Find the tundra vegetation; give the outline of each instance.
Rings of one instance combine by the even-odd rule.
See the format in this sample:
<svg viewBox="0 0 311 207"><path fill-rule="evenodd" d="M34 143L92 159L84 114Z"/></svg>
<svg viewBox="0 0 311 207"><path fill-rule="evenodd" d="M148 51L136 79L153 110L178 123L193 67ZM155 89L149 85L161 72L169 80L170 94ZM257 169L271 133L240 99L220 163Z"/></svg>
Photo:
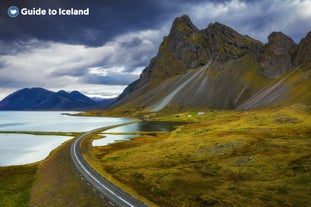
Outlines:
<svg viewBox="0 0 311 207"><path fill-rule="evenodd" d="M198 116L198 112L188 112L155 118L164 121L186 121L190 123L178 127L173 132L142 135L130 141L120 142L106 146L88 148L84 154L89 162L102 174L129 191L143 196L148 200L159 206L238 206L242 204L246 206L310 206L311 186L311 124L310 107L298 103L281 109L267 109L248 111L206 111ZM84 145L91 142L86 140Z"/></svg>

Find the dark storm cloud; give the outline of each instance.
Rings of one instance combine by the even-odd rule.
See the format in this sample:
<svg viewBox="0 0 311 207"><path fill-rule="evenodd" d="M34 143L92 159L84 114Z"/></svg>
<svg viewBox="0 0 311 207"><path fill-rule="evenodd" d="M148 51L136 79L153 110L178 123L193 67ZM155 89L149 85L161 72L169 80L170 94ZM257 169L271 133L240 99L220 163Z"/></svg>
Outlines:
<svg viewBox="0 0 311 207"><path fill-rule="evenodd" d="M87 45L98 46L103 44L118 34L130 31L153 27L157 25L158 18L158 14L162 14L162 8L156 4L156 1L137 0L133 1L115 0L101 0L83 1L71 0L63 1L59 0L43 1L34 0L18 1L1 1L0 4L0 27L5 29L1 29L0 34L0 39L5 40L14 40L18 39L22 40L33 39L45 40L76 44L83 44ZM12 5L16 5L20 8L41 8L45 9L49 8L53 9L62 8L75 8L79 9L90 8L90 16L47 16L20 16L16 18L10 18L7 14L7 8Z"/></svg>
<svg viewBox="0 0 311 207"><path fill-rule="evenodd" d="M244 12L250 15L242 19L236 16L224 15L230 19L226 19L221 15L211 16L207 14L214 12L205 8L203 16L208 17L202 26L206 26L212 21L216 20L246 28L245 30L250 29L254 33L264 29L267 30L266 25L270 22L274 23L276 18L281 18L285 15L291 15L294 13L287 10L282 10L283 7L297 1L278 1L238 0L165 0L133 0L129 1L123 0L93 0L89 1L79 0L39 0L2 0L0 3L0 39L6 41L10 41L13 45L15 40L23 40L36 39L46 41L52 41L73 44L80 44L92 46L100 46L111 40L117 35L140 30L149 29L157 29L165 22L172 21L174 17L184 14L195 16L196 14L192 12L193 7L203 5L223 5L224 8L232 2L241 2L252 6L262 13L248 13L246 9ZM16 18L10 18L7 14L7 8L12 5L15 5L21 8L41 8L45 9L50 8L75 8L79 9L90 8L90 16L84 16L20 16ZM237 21L246 22L246 24L237 24ZM303 34L296 34L296 39Z"/></svg>

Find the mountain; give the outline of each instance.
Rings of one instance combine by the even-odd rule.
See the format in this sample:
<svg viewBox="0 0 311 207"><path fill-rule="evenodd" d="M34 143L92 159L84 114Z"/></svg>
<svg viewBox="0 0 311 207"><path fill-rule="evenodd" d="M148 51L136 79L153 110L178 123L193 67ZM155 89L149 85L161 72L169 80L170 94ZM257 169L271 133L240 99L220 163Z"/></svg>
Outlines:
<svg viewBox="0 0 311 207"><path fill-rule="evenodd" d="M310 79L311 57L311 32L297 44L291 38L280 32L273 32L269 35L267 44L265 44L246 35L241 34L229 27L218 22L209 24L207 28L200 30L193 24L188 16L184 15L175 19L168 35L163 40L155 57L151 59L149 64L143 71L139 79L130 84L118 98L111 108L120 111L136 111L155 112L163 109L172 110L217 108L215 109L251 109L299 102L310 105L311 101L310 95L311 85Z"/></svg>
<svg viewBox="0 0 311 207"><path fill-rule="evenodd" d="M8 96L1 101L0 102L0 110L81 110L90 109L98 105L98 103L94 101L90 98L84 95L77 91L74 91L70 93L62 90L57 92L53 92L42 88L24 88L13 93Z"/></svg>
<svg viewBox="0 0 311 207"><path fill-rule="evenodd" d="M91 99L97 102L97 107L96 105L95 109L104 109L108 107L114 103L117 99L118 98L93 98Z"/></svg>

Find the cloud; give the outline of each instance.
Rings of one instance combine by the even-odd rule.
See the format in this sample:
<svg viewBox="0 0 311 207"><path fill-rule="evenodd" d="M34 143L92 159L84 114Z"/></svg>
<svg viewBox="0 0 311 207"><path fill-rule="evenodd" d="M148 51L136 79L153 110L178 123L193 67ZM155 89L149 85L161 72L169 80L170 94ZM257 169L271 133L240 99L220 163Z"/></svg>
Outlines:
<svg viewBox="0 0 311 207"><path fill-rule="evenodd" d="M266 42L268 34L274 31L281 31L298 41L307 34L311 27L311 2L310 0L270 0L254 1L232 0L231 1L215 2L202 2L198 4L187 7L183 12L188 12L195 24L202 28L205 28L208 22L220 22L225 24L244 34L251 36L264 42Z"/></svg>
<svg viewBox="0 0 311 207"><path fill-rule="evenodd" d="M66 8L75 8L79 9L90 8L90 16L23 16L13 19L5 15L0 15L0 27L5 29L0 30L0 39L8 41L13 41L17 40L26 41L33 39L44 41L48 41L59 42L69 44L81 44L89 46L100 46L113 39L116 35L123 34L133 31L149 29L152 25L156 25L158 19L158 14L166 16L161 7L154 1L136 0L132 1L116 0L94 0L90 1L78 0L71 0L63 1L59 0L47 1L29 0L14 2L14 4L20 8L26 8L30 9L35 8L49 9ZM8 8L13 3L7 1L0 1L0 14L6 14Z"/></svg>
<svg viewBox="0 0 311 207"><path fill-rule="evenodd" d="M32 39L31 41L1 42L4 48L0 57L0 84L2 88L14 88L19 89L23 87L38 87L66 89L73 88L70 86L76 86L75 90L83 89L85 85L91 86L100 85L104 88L113 86L125 88L128 84L137 79L142 70L148 63L150 59L154 56L163 35L162 29L158 30L147 30L132 32L114 37L112 40L99 47L71 44L48 41L43 41ZM116 90L112 93L116 95L116 91L121 94L122 90ZM101 92L100 96L106 96ZM96 72L93 71L96 67Z"/></svg>
<svg viewBox="0 0 311 207"><path fill-rule="evenodd" d="M141 73L141 72L144 67L139 67L134 71L129 71L131 72L125 71L125 67L115 68L117 67L109 68L96 67L94 68L89 68L88 74L87 75L82 77L82 81L89 84L95 84L116 85L127 85L137 79Z"/></svg>

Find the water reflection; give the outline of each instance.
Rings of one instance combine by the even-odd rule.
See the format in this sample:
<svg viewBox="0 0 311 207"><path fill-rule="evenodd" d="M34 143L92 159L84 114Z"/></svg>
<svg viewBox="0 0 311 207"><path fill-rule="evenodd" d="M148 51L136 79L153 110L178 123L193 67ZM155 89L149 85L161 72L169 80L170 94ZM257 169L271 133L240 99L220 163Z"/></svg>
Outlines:
<svg viewBox="0 0 311 207"><path fill-rule="evenodd" d="M122 126L110 129L105 131L106 134L104 134L105 137L101 139L93 140L93 146L105 146L120 140L127 140L138 136L139 135L123 134L109 134L110 133L121 133L142 132L166 132L173 131L176 127L180 125L185 124L184 122L173 122L153 121L144 121L136 123Z"/></svg>
<svg viewBox="0 0 311 207"><path fill-rule="evenodd" d="M0 133L0 166L18 165L31 163L34 162L39 161L43 159L48 156L51 151L61 144L67 140L73 137L56 136L52 135L46 136L48 135L42 135L20 134L4 134Z"/></svg>
<svg viewBox="0 0 311 207"><path fill-rule="evenodd" d="M110 129L104 132L108 133L112 133L121 132L125 133L134 132L151 132L155 131L160 132L166 132L173 131L176 127L177 126L185 124L184 122L172 122L154 121L144 121L136 123Z"/></svg>

